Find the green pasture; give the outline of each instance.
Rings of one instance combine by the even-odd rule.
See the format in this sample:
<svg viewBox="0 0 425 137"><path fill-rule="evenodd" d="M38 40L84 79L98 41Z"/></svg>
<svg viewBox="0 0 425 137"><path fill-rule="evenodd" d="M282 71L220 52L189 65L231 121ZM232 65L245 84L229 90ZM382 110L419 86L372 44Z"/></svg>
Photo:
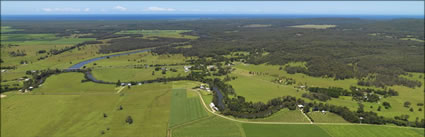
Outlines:
<svg viewBox="0 0 425 137"><path fill-rule="evenodd" d="M145 65L145 64L149 65L153 65L157 64L161 65L176 64L184 64L189 58L185 57L181 54L177 54L159 55L153 55L149 52L145 52L147 53L139 53L128 55L118 56L107 59L100 60L90 64L87 64L87 67L95 67L93 68L100 67L111 67L122 66L126 66ZM96 63L96 65L93 64Z"/></svg>
<svg viewBox="0 0 425 137"><path fill-rule="evenodd" d="M90 91L102 91L102 93L81 93L81 91L86 91L88 87L82 86L72 86L74 95L60 94L48 89L54 89L54 84L64 83L66 84L73 83L71 79L64 79L70 75L63 74L60 80L53 78L47 80L43 87L37 90L46 94L23 94L15 92L10 92L6 93L7 97L1 99L2 125L1 131L1 136L64 136L85 136L89 137L98 136L166 136L170 107L171 90L172 84L149 84L141 86L134 86L130 88L125 88L120 94L116 94L115 88L105 89L104 85L98 84L91 85ZM133 120L132 125L125 122L127 116L131 116ZM123 106L123 110L118 110L119 106ZM105 113L107 117L103 117Z"/></svg>
<svg viewBox="0 0 425 137"><path fill-rule="evenodd" d="M314 122L315 123L349 123L340 116L330 112L324 112L326 113L318 112L311 112L307 113Z"/></svg>
<svg viewBox="0 0 425 137"><path fill-rule="evenodd" d="M325 131L332 137L423 137L424 135L424 131L425 130L416 128L394 127L390 127L374 125L316 125Z"/></svg>
<svg viewBox="0 0 425 137"><path fill-rule="evenodd" d="M307 75L298 73L296 74L289 74L283 70L279 70L279 65L256 65L239 63L233 67L237 69L231 74L238 78L229 82L233 87L238 95L244 96L246 100L255 102L257 101L261 101L265 102L275 97L288 95L298 97L307 92L303 90L298 90L294 87L298 85L289 85L279 84L272 81L281 76L295 79L298 84L306 84L311 87L341 87L349 90L349 86L354 86L366 88L371 88L369 87L357 86L357 80L355 79L336 80L329 78L312 77ZM399 92L399 96L395 96L386 98L382 98L380 102L376 103L364 102L366 112L367 111L373 111L383 116L388 117L400 116L400 115L405 114L410 115L409 120L414 121L417 117L424 118L424 109L422 105L422 111L418 111L419 106L415 105L424 101L423 96L424 82L423 78L419 78L419 76L424 74L418 73L409 73L413 75L410 77L404 76L410 79L418 80L422 82L422 87L412 88L401 86L393 86L389 87ZM352 100L351 97L345 97L343 96L339 98L333 98L326 102L335 105L346 106L352 110L357 110L358 106L357 102ZM381 109L381 111L377 111L378 107L385 101L390 103L392 107L388 109ZM405 101L409 101L413 104L411 106L415 111L410 113L409 108L403 106ZM268 74L258 75L249 74L250 70L252 72L262 72ZM304 63L298 63L290 63L291 66L302 66ZM312 101L308 99L303 99L307 101Z"/></svg>
<svg viewBox="0 0 425 137"><path fill-rule="evenodd" d="M248 121L254 121L271 122L294 122L305 123L309 123L308 119L303 115L301 111L297 110L290 110L286 108L283 109L268 117L264 118L251 119Z"/></svg>
<svg viewBox="0 0 425 137"><path fill-rule="evenodd" d="M186 91L186 89L173 89L171 97L171 106L170 119L169 126L172 127L176 125L181 124L201 118L207 116L207 113L201 103L197 94L192 91Z"/></svg>
<svg viewBox="0 0 425 137"><path fill-rule="evenodd" d="M245 132L246 136L247 137L278 137L276 136L283 137L330 137L326 131L325 131L319 127L314 125L305 124L299 125L294 124L290 125L285 125L265 124L247 124L243 123L242 126Z"/></svg>
<svg viewBox="0 0 425 137"><path fill-rule="evenodd" d="M25 60L29 63L33 63L38 61L38 58L43 57L47 55L47 53L37 53L41 50L44 50L48 52L54 49L59 50L68 47L70 47L76 44L81 43L85 41L94 40L93 38L77 38L57 37L53 34L2 34L1 37L2 43L3 45L14 44L20 46L3 46L1 49L1 57L3 61L2 65L9 66L19 66L21 61ZM19 51L17 50L26 52L26 56L18 56L14 57L9 55L10 52L14 52Z"/></svg>
<svg viewBox="0 0 425 137"><path fill-rule="evenodd" d="M70 93L86 93L91 92L106 93L104 92L114 93L115 91L115 85L107 84L99 84L91 82L82 82L80 81L84 79L84 75L83 73L73 72L70 72L66 73L53 75L47 78L45 82L40 88L36 88L33 92L38 93L65 93L63 94Z"/></svg>
<svg viewBox="0 0 425 137"><path fill-rule="evenodd" d="M217 116L211 116L211 117L183 125L184 126L177 127L172 129L172 136L175 137L213 137L243 137L244 133L243 129L240 126L240 124Z"/></svg>
<svg viewBox="0 0 425 137"><path fill-rule="evenodd" d="M173 72L169 70L166 71L166 74L162 74L162 70L157 71L152 67L144 69L124 68L107 68L93 69L92 72L93 76L97 79L105 81L113 82L117 82L119 80L123 82L134 81L153 80L158 78L162 78L167 77L165 78L174 77L182 77L188 75L186 74L189 74L184 72L183 66L172 66L166 68L172 68L177 69L177 72ZM154 75L152 75L152 72L154 72Z"/></svg>
<svg viewBox="0 0 425 137"><path fill-rule="evenodd" d="M238 78L229 82L233 87L238 95L243 96L248 101L258 102L259 101L266 102L271 99L276 97L283 96L291 95L292 96L301 97L301 96L303 92L297 91L296 89L291 86L282 85L276 84L268 80L260 79L262 78L257 78L257 76L251 76L243 71L239 72L238 71L240 70L236 70L233 74Z"/></svg>

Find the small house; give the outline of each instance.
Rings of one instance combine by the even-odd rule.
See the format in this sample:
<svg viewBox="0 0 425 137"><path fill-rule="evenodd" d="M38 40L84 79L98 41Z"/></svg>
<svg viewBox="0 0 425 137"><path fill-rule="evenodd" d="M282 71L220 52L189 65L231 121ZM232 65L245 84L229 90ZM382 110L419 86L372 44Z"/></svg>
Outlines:
<svg viewBox="0 0 425 137"><path fill-rule="evenodd" d="M304 106L300 104L300 105L297 106L302 109Z"/></svg>
<svg viewBox="0 0 425 137"><path fill-rule="evenodd" d="M211 69L216 67L213 65L209 65L208 64L207 69Z"/></svg>
<svg viewBox="0 0 425 137"><path fill-rule="evenodd" d="M217 111L219 111L219 109L218 108L214 106L213 109Z"/></svg>
<svg viewBox="0 0 425 137"><path fill-rule="evenodd" d="M210 108L214 110L219 111L219 109L214 105L215 104L211 102L209 106L210 106Z"/></svg>
<svg viewBox="0 0 425 137"><path fill-rule="evenodd" d="M185 72L189 72L191 67L192 66L184 66L184 70Z"/></svg>

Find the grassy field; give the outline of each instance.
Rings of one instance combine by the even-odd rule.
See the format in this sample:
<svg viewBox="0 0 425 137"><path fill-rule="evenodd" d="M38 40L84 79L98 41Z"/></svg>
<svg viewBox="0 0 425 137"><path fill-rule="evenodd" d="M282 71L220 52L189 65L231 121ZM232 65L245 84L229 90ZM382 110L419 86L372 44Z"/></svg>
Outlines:
<svg viewBox="0 0 425 137"><path fill-rule="evenodd" d="M75 49L58 55L52 56L46 59L30 63L17 66L17 69L13 70L9 70L6 72L2 72L2 80L11 80L19 78L25 76L25 72L28 70L36 70L49 69L47 68L53 69L57 68L60 69L64 69L69 67L81 61L91 58L95 57L100 56L102 56L96 53L98 49L98 45L88 45L83 47L82 46L81 50ZM8 63L14 63L13 62L6 60L7 61L3 64L4 63L1 64L6 66L11 64ZM34 57L30 57L26 58L26 56L25 57L26 59L37 59ZM15 63L20 60L16 59Z"/></svg>
<svg viewBox="0 0 425 137"><path fill-rule="evenodd" d="M207 113L201 103L198 96L194 92L190 91L187 92L186 89L173 89L171 100L171 106L170 119L169 126L172 127L176 125L181 124L201 118L207 116Z"/></svg>
<svg viewBox="0 0 425 137"><path fill-rule="evenodd" d="M175 137L228 137L241 137L245 134L242 128L239 123L236 123L217 116L212 116L205 119L201 120L194 123L190 123L180 127L174 128L172 131L172 136Z"/></svg>
<svg viewBox="0 0 425 137"><path fill-rule="evenodd" d="M309 120L300 112L302 111L296 110L290 110L286 108L284 109L283 109L269 117L263 118L253 119L248 121L256 121L273 122L294 122L305 123L309 123Z"/></svg>
<svg viewBox="0 0 425 137"><path fill-rule="evenodd" d="M265 102L275 97L280 96L289 95L297 97L301 97L301 95L307 91L300 90L298 91L293 87L297 85L286 85L273 82L277 77L285 76L286 77L295 79L297 83L304 84L313 87L341 87L348 90L350 86L363 87L361 86L357 86L357 80L355 79L335 80L331 78L325 78L313 77L303 74L298 73L296 74L289 74L283 70L279 70L280 66L274 65L252 65L239 63L233 67L237 69L232 74L233 76L237 76L237 79L229 82L233 87L238 95L244 96L249 101L261 101ZM414 121L417 117L424 118L423 111L417 111L420 107L415 105L424 101L423 96L424 82L423 78L418 77L425 74L417 73L408 73L413 75L407 78L422 81L422 87L418 88L410 88L402 86L393 86L389 87L399 92L399 96L390 97L381 99L381 103L385 101L389 102L393 108L383 109L380 111L376 111L380 104L374 103L364 102L366 112L367 111L374 111L380 115L387 117L391 117L398 116L402 114L409 114L409 120ZM339 98L334 98L326 102L332 104L346 106L352 110L357 110L359 104L348 97L343 96ZM415 112L410 112L408 108L404 107L403 104L406 101L410 101ZM255 75L249 74L250 71L268 73L263 75ZM289 64L292 66L303 66L303 63L295 62ZM309 99L305 99L303 100L310 101Z"/></svg>
<svg viewBox="0 0 425 137"><path fill-rule="evenodd" d="M167 68L166 74L162 74L162 70L155 71L155 67L149 67L145 68L145 65L154 65L158 64L160 65L181 64L186 62L187 58L180 54L166 55L153 55L150 53L140 53L136 54L114 57L108 59L100 60L90 64L85 65L93 69L92 73L94 77L107 81L115 82L119 80L124 81L136 81L149 80L166 77L174 77L185 76L189 73L184 73L183 65L163 66ZM170 69L176 69L177 72L170 71ZM142 67L140 68L134 68L136 67ZM151 73L154 72L154 75Z"/></svg>
<svg viewBox="0 0 425 137"><path fill-rule="evenodd" d="M45 82L40 88L36 88L33 93L79 93L77 92L84 93L90 92L109 93L114 93L115 85L105 84L98 84L91 82L82 82L80 81L84 79L84 74L82 73L73 72L69 72L67 73L59 74L48 77Z"/></svg>
<svg viewBox="0 0 425 137"><path fill-rule="evenodd" d="M183 66L175 66L166 68L173 68L177 69L177 72L167 71L166 74L162 74L162 70L156 71L155 72L155 68L138 69L128 68L107 68L95 69L91 72L95 78L100 79L106 81L115 82L119 80L123 82L128 81L136 81L151 80L159 78L168 77L172 77L187 76L185 75L189 74L184 72ZM154 75L152 75L153 70L154 71Z"/></svg>
<svg viewBox="0 0 425 137"><path fill-rule="evenodd" d="M129 89L125 88L120 94L116 94L114 89L107 90L103 89L103 85L92 85L93 90L102 90L104 94L81 94L81 91L86 91L85 86L78 90L78 86L74 88L73 93L78 93L75 95L60 95L52 93L48 88L40 88L38 92L44 92L44 95L37 95L8 92L7 97L1 99L2 124L1 133L2 136L95 136L166 136L170 107L171 90L172 84L160 84L151 84L140 86L136 86ZM134 122L128 125L125 121L127 116L131 116ZM44 87L51 86L49 83L56 82L49 78ZM58 81L66 84L69 80L63 79ZM119 106L123 106L123 110L118 110ZM104 130L104 135L100 134ZM105 119L104 112L107 116Z"/></svg>
<svg viewBox="0 0 425 137"><path fill-rule="evenodd" d="M424 131L423 129L396 127L389 127L370 125L319 125L317 126L321 128L325 131L332 137L423 137L424 135Z"/></svg>
<svg viewBox="0 0 425 137"><path fill-rule="evenodd" d="M272 83L270 80L266 80L249 75L248 72L241 70L237 70L231 74L234 74L238 78L229 82L233 87L238 95L243 96L244 96L247 101L251 101L255 102L259 101L266 102L271 99L280 96L290 95L292 96L301 97L302 92L298 92L291 86L284 86Z"/></svg>
<svg viewBox="0 0 425 137"><path fill-rule="evenodd" d="M330 112L323 113L321 112L310 112L306 114L309 115L312 120L316 123L349 123L345 120L340 116Z"/></svg>
<svg viewBox="0 0 425 137"><path fill-rule="evenodd" d="M196 39L198 38L197 36L185 35L180 33L190 32L193 30L125 30L123 31L118 32L115 34L142 34L143 36L143 38L152 38L156 37L171 38L175 38L192 39Z"/></svg>
<svg viewBox="0 0 425 137"><path fill-rule="evenodd" d="M288 27L299 28L314 29L326 29L336 27L336 25L320 25L309 24L305 25L300 25L290 26Z"/></svg>
<svg viewBox="0 0 425 137"><path fill-rule="evenodd" d="M186 63L186 62L189 58L185 57L181 54L158 55L152 55L152 54L148 52L149 53L139 53L114 57L107 59L97 61L93 62L97 64L98 65L88 64L87 67L91 67L96 68L103 67L130 66L139 65L143 65L147 64L148 65L152 64L153 65L157 64L162 65L173 64L177 64Z"/></svg>
<svg viewBox="0 0 425 137"><path fill-rule="evenodd" d="M2 65L9 66L19 66L17 67L23 66L19 63L22 61L28 61L29 64L31 64L39 61L38 58L43 57L47 55L47 53L38 53L38 51L43 50L49 51L55 49L59 50L85 41L94 40L93 38L81 38L61 37L57 37L53 34L2 34L1 36L2 44L6 45L11 44L15 44L20 46L5 46L1 48L1 57L3 61ZM26 52L26 56L18 56L14 57L8 54L11 52L15 52L19 50Z"/></svg>
<svg viewBox="0 0 425 137"><path fill-rule="evenodd" d="M290 137L330 137L324 130L317 126L313 125L277 125L257 124L242 124L242 126L244 130L247 137L275 137L279 136Z"/></svg>

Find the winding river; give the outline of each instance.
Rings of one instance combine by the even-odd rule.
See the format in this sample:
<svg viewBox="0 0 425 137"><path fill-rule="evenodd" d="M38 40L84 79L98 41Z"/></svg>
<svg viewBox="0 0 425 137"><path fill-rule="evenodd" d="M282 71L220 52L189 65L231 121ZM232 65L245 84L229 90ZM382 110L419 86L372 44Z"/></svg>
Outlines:
<svg viewBox="0 0 425 137"><path fill-rule="evenodd" d="M104 56L98 57L83 61L71 66L71 67L68 68L68 70L77 69L79 69L85 65L92 62L103 59L110 57L120 56L124 55L128 55L137 53L141 53L150 51L152 49L143 49L145 50L141 50L129 52L116 54Z"/></svg>
<svg viewBox="0 0 425 137"><path fill-rule="evenodd" d="M83 61L71 66L66 70L70 70L79 69L87 64L103 59L110 57L114 57L118 56L127 55L138 53L141 53L150 51L152 49L143 49L145 50L141 50L129 52L116 54L104 56L94 58ZM213 91L217 93L218 97L218 101L220 103L216 105L219 105L217 106L224 107L224 105L222 101L223 97L222 93L220 92L218 88L214 87L213 86ZM87 73L87 78L95 82L105 82L101 80L97 80L91 73Z"/></svg>

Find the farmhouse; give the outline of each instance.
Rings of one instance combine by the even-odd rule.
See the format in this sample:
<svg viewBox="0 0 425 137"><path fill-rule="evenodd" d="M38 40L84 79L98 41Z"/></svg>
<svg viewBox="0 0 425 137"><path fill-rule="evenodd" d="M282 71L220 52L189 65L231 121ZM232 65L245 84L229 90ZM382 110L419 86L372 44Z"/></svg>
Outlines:
<svg viewBox="0 0 425 137"><path fill-rule="evenodd" d="M304 106L300 104L299 106L298 104L298 106L301 110Z"/></svg>

